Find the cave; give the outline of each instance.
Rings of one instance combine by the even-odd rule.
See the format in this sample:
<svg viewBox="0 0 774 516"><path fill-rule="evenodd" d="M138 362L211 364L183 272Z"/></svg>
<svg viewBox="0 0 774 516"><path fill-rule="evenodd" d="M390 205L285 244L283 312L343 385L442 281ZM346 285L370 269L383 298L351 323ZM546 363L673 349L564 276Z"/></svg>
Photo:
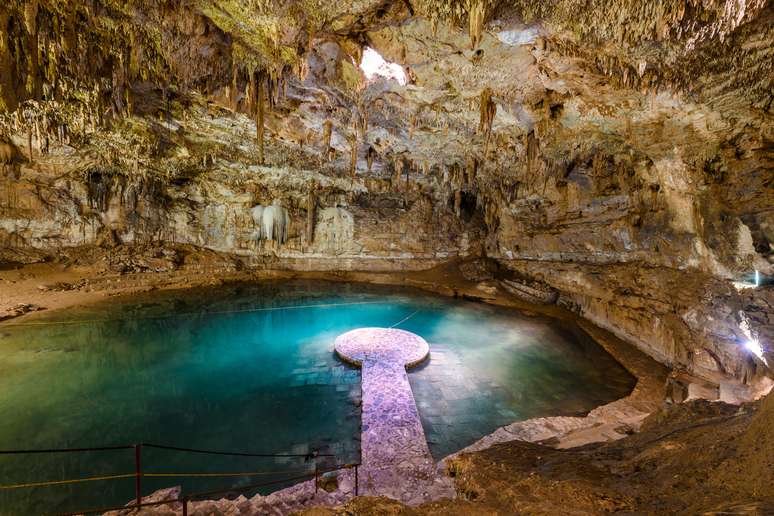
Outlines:
<svg viewBox="0 0 774 516"><path fill-rule="evenodd" d="M384 0L328 3L308 0L7 0L0 8L0 516L30 514L340 515L349 514L774 514L774 87L774 5L765 0L662 1Z"/></svg>

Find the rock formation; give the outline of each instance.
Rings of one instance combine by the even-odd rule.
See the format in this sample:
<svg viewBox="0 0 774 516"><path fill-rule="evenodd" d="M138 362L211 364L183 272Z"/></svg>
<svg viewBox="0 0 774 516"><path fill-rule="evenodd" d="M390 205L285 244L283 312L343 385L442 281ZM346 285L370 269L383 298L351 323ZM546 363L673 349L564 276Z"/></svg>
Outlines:
<svg viewBox="0 0 774 516"><path fill-rule="evenodd" d="M30 263L55 258L70 263L86 249L197 247L260 268L393 271L425 269L453 259L487 258L497 263L497 278L547 295L542 296L612 332L667 365L715 382L731 378L755 392L770 384L774 359L774 86L774 4L766 0L556 1L433 0L336 2L102 0L9 0L0 7L0 261ZM368 79L359 67L366 46L403 69L405 85L384 70Z"/></svg>

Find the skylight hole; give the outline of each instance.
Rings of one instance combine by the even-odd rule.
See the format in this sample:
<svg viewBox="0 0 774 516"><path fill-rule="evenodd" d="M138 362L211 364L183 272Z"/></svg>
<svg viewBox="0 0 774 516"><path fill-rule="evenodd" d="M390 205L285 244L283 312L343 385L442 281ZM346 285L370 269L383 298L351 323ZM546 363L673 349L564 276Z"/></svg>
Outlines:
<svg viewBox="0 0 774 516"><path fill-rule="evenodd" d="M360 66L368 80L373 80L377 78L383 78L395 80L401 85L405 85L407 82L406 74L402 66L396 63L387 62L379 53L370 47L365 47Z"/></svg>

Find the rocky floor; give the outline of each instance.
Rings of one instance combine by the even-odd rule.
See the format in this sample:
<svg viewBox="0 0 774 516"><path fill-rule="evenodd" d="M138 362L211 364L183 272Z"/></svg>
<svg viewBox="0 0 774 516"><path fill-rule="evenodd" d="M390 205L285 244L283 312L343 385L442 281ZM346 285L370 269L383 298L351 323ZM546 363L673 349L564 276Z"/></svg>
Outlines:
<svg viewBox="0 0 774 516"><path fill-rule="evenodd" d="M547 445L516 440L499 444L485 450L460 455L448 463L459 498L412 507L384 498L358 498L336 508L316 508L301 513L306 516L351 515L432 515L568 514L581 515L617 512L628 514L773 514L774 505L774 395L759 402L740 406L700 401L668 406L648 417L639 433L616 441L562 450Z"/></svg>

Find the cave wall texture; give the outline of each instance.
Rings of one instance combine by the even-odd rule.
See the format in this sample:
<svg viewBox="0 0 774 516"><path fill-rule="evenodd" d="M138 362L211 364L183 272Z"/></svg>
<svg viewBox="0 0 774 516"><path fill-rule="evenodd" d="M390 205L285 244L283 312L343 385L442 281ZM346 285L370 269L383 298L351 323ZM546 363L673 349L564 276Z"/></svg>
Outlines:
<svg viewBox="0 0 774 516"><path fill-rule="evenodd" d="M236 256L248 266L304 269L399 270L427 268L452 258L492 257L515 276L558 289L559 303L628 340L660 360L701 375L724 373L750 383L770 372L744 348L744 323L763 344L774 342L774 294L771 287L739 290L732 284L756 271L774 274L774 129L772 125L774 6L768 0L635 0L467 1L397 0L330 2L319 0L8 0L0 8L0 261L29 262L66 256L74 249L161 248L185 244ZM287 211L290 223L286 242L262 239L253 208L277 203ZM357 65L366 46L404 67L409 80L366 79Z"/></svg>

